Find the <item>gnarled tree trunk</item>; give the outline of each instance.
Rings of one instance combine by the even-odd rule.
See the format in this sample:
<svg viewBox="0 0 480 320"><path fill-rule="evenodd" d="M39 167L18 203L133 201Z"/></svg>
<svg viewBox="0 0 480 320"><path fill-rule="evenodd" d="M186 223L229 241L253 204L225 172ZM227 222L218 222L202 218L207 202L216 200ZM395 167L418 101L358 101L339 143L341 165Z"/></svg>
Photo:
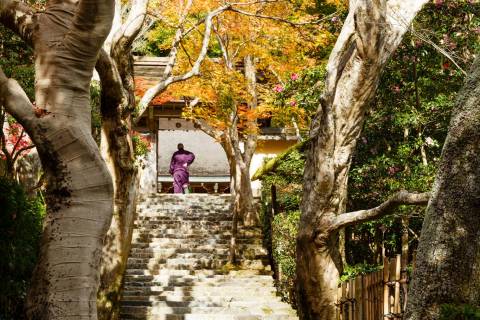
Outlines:
<svg viewBox="0 0 480 320"><path fill-rule="evenodd" d="M136 208L137 191L139 180L136 164L131 134L132 126L132 115L135 109L133 59L131 52L132 43L142 27L146 14L148 0L137 0L132 2L132 6L126 20L122 25L121 8L121 1L116 1L114 25L105 46L105 51L101 52L96 67L101 79L101 116L102 120L101 153L113 178L114 192L114 204L112 221L106 237L101 264L101 282L98 294L98 319L118 319L122 280L126 266L131 244Z"/></svg>
<svg viewBox="0 0 480 320"><path fill-rule="evenodd" d="M341 228L332 228L332 222L345 212L348 173L354 148L361 131L368 103L376 90L380 74L386 62L401 40L409 25L426 0L419 1L413 0L376 0L372 1L354 0L350 2L350 11L328 62L326 87L321 104L312 122L304 175L304 190L301 208L302 212L297 239L297 287L299 311L301 319L335 319L335 310L336 294L339 274L342 270L341 257L338 246L338 235Z"/></svg>
<svg viewBox="0 0 480 320"><path fill-rule="evenodd" d="M31 105L23 91L15 81L6 79L2 72L0 76L2 85L1 96L5 107L25 128L37 147L45 173L46 185L47 212L41 244L39 261L35 269L27 300L27 318L32 319L96 319L96 294L99 282L99 263L102 252L103 240L111 218L113 192L111 178L91 133L90 104L89 86L98 53L110 29L113 12L113 1L84 1L48 1L44 12L35 14L32 20L33 11L18 2L0 1L1 21L16 31L27 41L33 45L35 53L35 107Z"/></svg>
<svg viewBox="0 0 480 320"><path fill-rule="evenodd" d="M427 208L419 243L416 266L409 295L406 316L407 320L431 320L440 318L439 312L442 304L463 304L480 305L480 141L480 59L477 58L458 97L443 150L432 193L432 198Z"/></svg>

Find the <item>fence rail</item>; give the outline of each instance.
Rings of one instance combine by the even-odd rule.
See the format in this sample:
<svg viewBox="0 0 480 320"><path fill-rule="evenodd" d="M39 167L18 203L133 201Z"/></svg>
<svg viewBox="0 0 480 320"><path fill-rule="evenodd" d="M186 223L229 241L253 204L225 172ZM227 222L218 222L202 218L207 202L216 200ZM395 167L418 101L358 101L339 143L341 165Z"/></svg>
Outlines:
<svg viewBox="0 0 480 320"><path fill-rule="evenodd" d="M342 283L338 290L337 299L337 320L373 320L402 319L405 308L407 297L407 285L408 281L406 269L406 262L399 253L395 258L384 258L382 270L364 275L358 276Z"/></svg>

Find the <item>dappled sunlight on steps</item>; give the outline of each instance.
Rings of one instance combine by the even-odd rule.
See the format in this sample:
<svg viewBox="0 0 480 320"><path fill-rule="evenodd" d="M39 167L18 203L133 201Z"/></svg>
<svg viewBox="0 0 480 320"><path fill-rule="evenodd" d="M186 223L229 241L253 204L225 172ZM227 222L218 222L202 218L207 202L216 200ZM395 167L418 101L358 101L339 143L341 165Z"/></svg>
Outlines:
<svg viewBox="0 0 480 320"><path fill-rule="evenodd" d="M240 226L238 234L238 257L241 267L234 270L226 266L228 259L232 213L232 197L227 195L192 194L188 195L152 194L138 205L138 217L136 221L131 250L124 281L124 289L121 304L121 320L141 319L150 320L269 320L298 319L293 309L276 295L266 250L262 246L261 228Z"/></svg>

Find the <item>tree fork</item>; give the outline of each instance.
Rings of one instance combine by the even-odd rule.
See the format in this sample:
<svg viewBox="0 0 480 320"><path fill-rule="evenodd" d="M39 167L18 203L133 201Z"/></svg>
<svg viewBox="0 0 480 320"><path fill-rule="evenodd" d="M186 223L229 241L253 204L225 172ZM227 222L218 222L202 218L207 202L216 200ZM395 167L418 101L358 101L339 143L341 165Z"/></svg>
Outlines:
<svg viewBox="0 0 480 320"><path fill-rule="evenodd" d="M297 287L300 319L311 319L334 320L337 283L339 274L343 268L338 247L338 228L333 226L336 218L344 213L347 190L348 173L356 143L361 131L368 104L374 95L382 69L401 41L411 22L426 0L377 0L373 1L358 0L350 2L350 10L328 62L325 91L322 96L322 101L312 122L306 160L299 232L297 239Z"/></svg>

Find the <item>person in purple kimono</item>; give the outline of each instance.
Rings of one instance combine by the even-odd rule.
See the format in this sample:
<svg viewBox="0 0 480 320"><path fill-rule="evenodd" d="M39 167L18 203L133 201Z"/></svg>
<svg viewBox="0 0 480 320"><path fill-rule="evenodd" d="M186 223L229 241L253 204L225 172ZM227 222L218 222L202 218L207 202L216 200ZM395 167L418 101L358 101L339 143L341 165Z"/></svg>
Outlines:
<svg viewBox="0 0 480 320"><path fill-rule="evenodd" d="M195 157L193 153L183 149L185 148L182 143L179 143L177 147L178 149L172 156L169 173L173 175L173 179L174 193L188 193L189 177L188 166L194 161Z"/></svg>

